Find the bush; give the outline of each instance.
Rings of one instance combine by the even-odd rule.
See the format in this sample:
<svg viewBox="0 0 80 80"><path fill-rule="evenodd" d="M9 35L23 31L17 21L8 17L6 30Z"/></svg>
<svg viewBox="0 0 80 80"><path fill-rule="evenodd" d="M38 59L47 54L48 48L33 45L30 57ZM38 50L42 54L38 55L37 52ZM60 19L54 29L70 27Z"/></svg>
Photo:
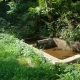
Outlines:
<svg viewBox="0 0 80 80"><path fill-rule="evenodd" d="M65 39L67 42L71 41L75 41L80 40L80 29L79 28L75 28L71 30L67 29L62 29L61 34L61 38Z"/></svg>
<svg viewBox="0 0 80 80"><path fill-rule="evenodd" d="M76 1L78 2L72 3L72 8L73 12L78 13L80 16L79 11L80 13L80 1Z"/></svg>
<svg viewBox="0 0 80 80"><path fill-rule="evenodd" d="M79 80L80 78L80 65L78 64L73 64L69 65L66 67L65 68L63 72L64 72L64 73L60 75L60 79L58 80Z"/></svg>
<svg viewBox="0 0 80 80"><path fill-rule="evenodd" d="M10 27L10 23L5 20L6 19L0 18L0 32L5 32L5 30L6 30Z"/></svg>

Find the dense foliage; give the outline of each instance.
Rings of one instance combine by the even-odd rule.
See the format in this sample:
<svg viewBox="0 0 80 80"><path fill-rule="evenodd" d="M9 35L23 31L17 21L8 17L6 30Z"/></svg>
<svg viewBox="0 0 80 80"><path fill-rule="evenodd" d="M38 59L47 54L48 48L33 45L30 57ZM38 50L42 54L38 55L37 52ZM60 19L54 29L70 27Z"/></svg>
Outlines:
<svg viewBox="0 0 80 80"><path fill-rule="evenodd" d="M1 17L0 19L4 20L4 26L6 25L5 21L11 25L8 25L7 30L8 28L8 32L14 33L24 38L31 37L38 35L38 36L51 37L60 37L66 40L67 38L68 40L66 41L75 40L80 40L80 37L78 37L80 33L80 31L77 30L80 30L80 1L76 0L75 1L73 0L65 0L67 1L63 0L34 0L36 1L30 0L29 1L23 0L1 0L0 5L1 3L0 8L0 17ZM6 30L1 23L1 31L2 29ZM67 31L69 32L67 33L71 33L70 35L66 35ZM76 35L72 33L75 33L76 31ZM65 36L67 37L62 37ZM5 8L2 8L3 7Z"/></svg>

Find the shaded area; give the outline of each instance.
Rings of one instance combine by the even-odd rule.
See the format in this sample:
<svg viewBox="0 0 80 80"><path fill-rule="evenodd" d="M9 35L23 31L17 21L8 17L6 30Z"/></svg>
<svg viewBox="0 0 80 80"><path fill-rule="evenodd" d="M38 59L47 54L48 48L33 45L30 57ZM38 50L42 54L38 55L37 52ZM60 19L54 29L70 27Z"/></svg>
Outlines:
<svg viewBox="0 0 80 80"><path fill-rule="evenodd" d="M48 65L48 64L45 66L31 67L26 66L28 65L25 66L21 64L15 59L9 58L11 59L8 58L4 59L0 59L0 80L48 80L57 79L58 77L56 74L59 72L55 70L58 69L54 66Z"/></svg>

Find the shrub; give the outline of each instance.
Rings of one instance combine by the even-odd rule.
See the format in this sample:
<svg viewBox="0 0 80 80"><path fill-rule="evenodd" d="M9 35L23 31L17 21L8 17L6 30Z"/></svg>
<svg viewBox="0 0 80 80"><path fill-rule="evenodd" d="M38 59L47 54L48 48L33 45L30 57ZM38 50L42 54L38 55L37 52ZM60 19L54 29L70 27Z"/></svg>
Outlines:
<svg viewBox="0 0 80 80"><path fill-rule="evenodd" d="M70 41L75 41L80 40L80 35L79 37L80 33L80 29L76 28L71 30L67 29L62 29L61 34L61 38L62 38L69 42Z"/></svg>
<svg viewBox="0 0 80 80"><path fill-rule="evenodd" d="M6 19L0 18L0 32L5 32L5 30L6 30L10 27L10 23L5 20Z"/></svg>
<svg viewBox="0 0 80 80"><path fill-rule="evenodd" d="M79 14L80 16L79 11L80 13L80 1L76 1L78 2L72 3L72 11Z"/></svg>
<svg viewBox="0 0 80 80"><path fill-rule="evenodd" d="M60 79L58 80L65 80L63 79L68 80L76 80L74 79L79 80L80 78L80 65L78 64L72 64L70 65L69 65L66 67L65 68L63 72L64 72L64 73L60 75Z"/></svg>

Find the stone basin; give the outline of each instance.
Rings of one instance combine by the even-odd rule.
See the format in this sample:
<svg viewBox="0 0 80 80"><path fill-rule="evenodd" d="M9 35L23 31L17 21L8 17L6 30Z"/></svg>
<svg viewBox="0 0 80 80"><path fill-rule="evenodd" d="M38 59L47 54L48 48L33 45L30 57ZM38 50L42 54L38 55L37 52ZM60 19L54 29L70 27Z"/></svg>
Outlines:
<svg viewBox="0 0 80 80"><path fill-rule="evenodd" d="M47 53L42 51L43 50L36 49L38 48L33 47L34 50L37 51L42 55L53 64L60 63L75 63L73 62L77 63L78 62L79 64L80 60L80 54L77 54L73 56L69 57L65 59L59 59Z"/></svg>
<svg viewBox="0 0 80 80"><path fill-rule="evenodd" d="M43 46L44 44L46 44L46 47L45 48L48 48L43 50L43 49L37 49L37 48L33 47L35 49L35 51L38 51L39 53L42 54L45 58L47 58L52 64L55 64L55 63L72 63L75 62L75 63L78 62L79 63L80 62L80 52L77 53L71 51L71 49L69 45L67 45L66 41L61 39L58 39L58 38L53 38L53 39L51 39L49 38L49 40L51 40L51 42L48 41L48 39L44 39L43 41L42 40L40 40L37 42L37 45L40 42L40 46ZM52 55L52 53L51 52L48 53L46 50L48 50L49 51L49 49L52 49L56 53L57 51L58 57L56 55ZM51 48L47 47L47 45L50 46ZM60 54L59 52L61 52ZM52 40L53 40L53 43ZM50 44L51 44L51 47ZM63 55L63 56L60 55ZM54 44L52 45L52 44ZM58 47L56 48L56 47ZM43 42L44 41L44 42ZM39 45L38 45L39 46ZM56 50L57 49L57 50ZM70 53L70 54L69 54ZM62 57L62 58L61 58Z"/></svg>

